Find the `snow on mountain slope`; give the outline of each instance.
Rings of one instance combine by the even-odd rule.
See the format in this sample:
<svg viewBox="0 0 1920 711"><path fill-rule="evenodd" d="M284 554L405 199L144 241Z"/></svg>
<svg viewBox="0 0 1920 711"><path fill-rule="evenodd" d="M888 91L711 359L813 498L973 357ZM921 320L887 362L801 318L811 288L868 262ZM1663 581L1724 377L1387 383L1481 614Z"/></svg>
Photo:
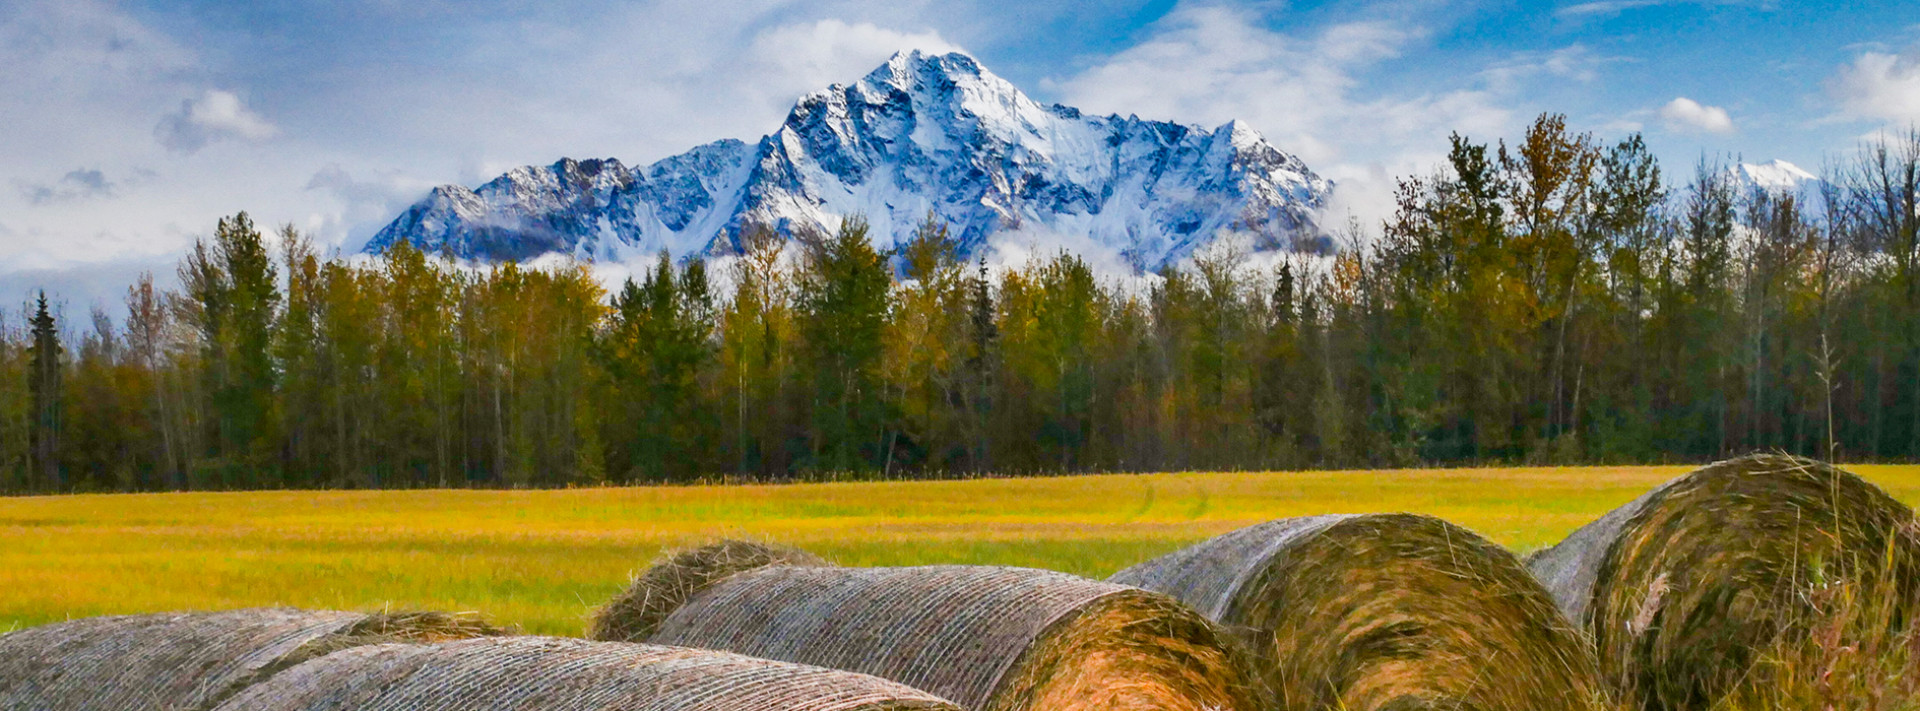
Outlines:
<svg viewBox="0 0 1920 711"><path fill-rule="evenodd" d="M1777 159L1766 163L1740 163L1728 168L1736 193L1743 198L1751 198L1755 193L1765 192L1776 198L1790 196L1794 198L1801 214L1816 219L1825 216L1826 204L1822 194L1827 182L1816 175L1786 161Z"/></svg>
<svg viewBox="0 0 1920 711"><path fill-rule="evenodd" d="M1225 231L1252 236L1257 247L1272 248L1325 239L1316 217L1331 192L1330 183L1238 121L1213 129L1119 116L1085 116L1073 108L1037 103L963 54L900 54L853 85L836 85L801 98L778 130L752 144L727 139L636 169L612 160L562 160L548 166L518 168L476 189L443 185L397 218L367 243L370 252L402 240L467 259L523 259L553 253L620 261L666 249L678 256L735 247L715 240L753 223L788 232L835 229L847 215L865 215L877 246L885 248L911 234L930 212L951 225L965 255L977 254L998 234L1073 235L1114 251L1136 269L1151 269L1179 260Z"/></svg>
<svg viewBox="0 0 1920 711"><path fill-rule="evenodd" d="M1770 162L1761 164L1741 163L1730 168L1738 181L1746 186L1772 190L1798 190L1804 185L1816 183L1820 180L1817 176L1789 162L1777 159Z"/></svg>

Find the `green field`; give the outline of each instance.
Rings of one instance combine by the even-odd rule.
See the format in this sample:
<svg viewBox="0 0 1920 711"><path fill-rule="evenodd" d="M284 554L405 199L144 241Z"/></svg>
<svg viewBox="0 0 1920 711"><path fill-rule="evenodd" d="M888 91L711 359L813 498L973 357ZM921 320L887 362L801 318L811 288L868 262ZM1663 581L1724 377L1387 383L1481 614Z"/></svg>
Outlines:
<svg viewBox="0 0 1920 711"><path fill-rule="evenodd" d="M1038 479L509 491L259 492L0 498L0 630L85 615L271 605L355 609L393 608L471 610L536 633L579 634L588 613L662 549L728 536L794 543L848 565L984 563L1046 567L1097 577L1195 540L1266 519L1319 513L1409 511L1442 516L1520 551L1538 548L1685 469L1675 466L1339 472L1219 473L1090 476ZM1908 503L1920 502L1920 466L1850 466Z"/></svg>

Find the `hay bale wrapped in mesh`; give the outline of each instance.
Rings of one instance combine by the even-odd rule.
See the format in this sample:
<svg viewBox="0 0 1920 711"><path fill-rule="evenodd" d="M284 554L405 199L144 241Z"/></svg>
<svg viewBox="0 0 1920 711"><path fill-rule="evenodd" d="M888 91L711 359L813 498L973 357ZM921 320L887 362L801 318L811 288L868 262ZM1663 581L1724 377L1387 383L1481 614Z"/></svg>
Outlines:
<svg viewBox="0 0 1920 711"><path fill-rule="evenodd" d="M432 641L501 633L471 615L436 613L373 614L269 608L200 613L177 613L86 618L24 629L0 636L0 708L45 711L129 709L201 710L211 708L229 695L285 667L347 647L395 641Z"/></svg>
<svg viewBox="0 0 1920 711"><path fill-rule="evenodd" d="M247 689L219 707L220 711L539 711L553 709L620 709L624 711L960 711L950 702L909 687L870 676L707 650L541 637L499 637L425 645L393 644L352 648L301 664Z"/></svg>
<svg viewBox="0 0 1920 711"><path fill-rule="evenodd" d="M1913 511L1857 476L1816 461L1779 455L1755 455L1713 464L1666 483L1574 532L1559 544L1531 556L1527 562L1571 619L1585 626L1596 642L1603 676L1633 708L1681 710L1710 709L1750 672L1759 650L1807 634L1820 612L1809 607L1815 589L1843 582L1872 584L1872 595L1890 595L1903 611L1887 619L1886 634L1893 634L1912 614L1920 551L1912 529Z"/></svg>
<svg viewBox="0 0 1920 711"><path fill-rule="evenodd" d="M649 569L622 595L601 611L591 633L597 638L718 649L754 656L865 673L924 689L973 711L1007 711L1075 709L1218 711L1253 709L1258 702L1220 632L1200 615L1168 597L1135 588L1049 571L987 566L938 566L891 568L840 568L798 552L732 542L679 553Z"/></svg>
<svg viewBox="0 0 1920 711"><path fill-rule="evenodd" d="M1591 646L1554 606L1553 600L1513 554L1469 531L1433 517L1408 514L1314 516L1276 520L1231 532L1121 571L1109 580L1162 592L1182 600L1217 622L1247 631L1253 637L1254 665L1274 707L1287 709L1450 709L1500 711L1594 708L1605 702Z"/></svg>

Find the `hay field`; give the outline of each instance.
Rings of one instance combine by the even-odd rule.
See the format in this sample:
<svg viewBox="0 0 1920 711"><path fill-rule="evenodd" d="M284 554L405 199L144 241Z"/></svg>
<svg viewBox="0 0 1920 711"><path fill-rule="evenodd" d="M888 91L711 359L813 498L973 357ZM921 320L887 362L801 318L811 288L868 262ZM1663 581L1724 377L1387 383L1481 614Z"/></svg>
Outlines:
<svg viewBox="0 0 1920 711"><path fill-rule="evenodd" d="M1584 467L1338 472L1214 473L1090 476L1041 479L518 491L260 492L0 498L0 630L79 616L277 604L334 609L410 608L471 610L536 633L579 635L592 608L615 594L663 548L703 542L720 535L794 543L846 565L993 564L1041 567L1098 577L1201 539L1266 519L1324 513L1409 511L1439 516L1522 552L1543 546L1690 467ZM1848 466L1909 504L1920 504L1920 466Z"/></svg>

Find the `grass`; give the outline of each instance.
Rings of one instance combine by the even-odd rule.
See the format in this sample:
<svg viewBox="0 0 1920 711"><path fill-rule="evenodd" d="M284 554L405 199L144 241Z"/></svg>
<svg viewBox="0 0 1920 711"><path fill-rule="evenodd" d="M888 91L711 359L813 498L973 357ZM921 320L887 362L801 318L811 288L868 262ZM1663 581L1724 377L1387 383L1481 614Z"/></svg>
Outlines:
<svg viewBox="0 0 1920 711"><path fill-rule="evenodd" d="M591 609L623 588L630 574L662 550L730 535L797 544L846 565L989 563L1051 568L1097 577L1205 537L1267 519L1316 513L1410 511L1444 517L1521 552L1550 544L1577 527L1682 471L1684 467L1591 467L1393 471L1163 474L937 482L637 488L540 491L258 492L0 498L0 631L78 616L281 604L318 608L471 610L534 633L580 635ZM1920 466L1849 467L1908 503L1920 503Z"/></svg>
<svg viewBox="0 0 1920 711"><path fill-rule="evenodd" d="M1903 618L1889 580L1841 580L1808 591L1806 636L1783 634L1758 651L1758 659L1715 711L1772 711L1778 709L1848 709L1852 711L1912 711L1920 708L1920 621Z"/></svg>

